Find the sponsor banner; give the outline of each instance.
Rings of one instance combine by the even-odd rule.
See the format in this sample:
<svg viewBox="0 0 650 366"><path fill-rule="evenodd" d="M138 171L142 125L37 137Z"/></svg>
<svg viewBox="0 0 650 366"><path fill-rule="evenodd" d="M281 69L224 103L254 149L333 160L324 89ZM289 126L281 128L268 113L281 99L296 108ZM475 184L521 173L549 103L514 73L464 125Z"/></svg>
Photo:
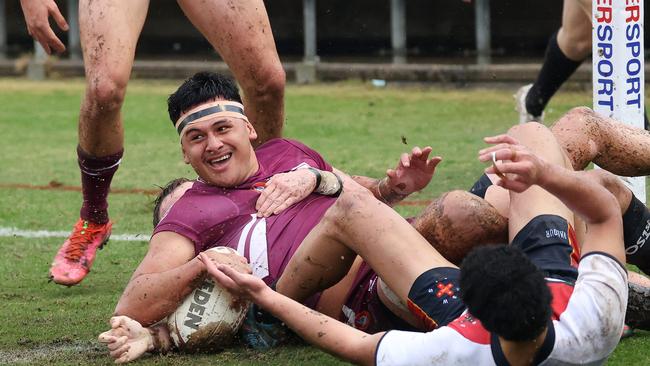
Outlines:
<svg viewBox="0 0 650 366"><path fill-rule="evenodd" d="M592 0L593 48L593 109L603 115L638 128L644 128L644 36L643 25L644 7L643 0ZM645 177L621 178L641 201L646 202Z"/></svg>

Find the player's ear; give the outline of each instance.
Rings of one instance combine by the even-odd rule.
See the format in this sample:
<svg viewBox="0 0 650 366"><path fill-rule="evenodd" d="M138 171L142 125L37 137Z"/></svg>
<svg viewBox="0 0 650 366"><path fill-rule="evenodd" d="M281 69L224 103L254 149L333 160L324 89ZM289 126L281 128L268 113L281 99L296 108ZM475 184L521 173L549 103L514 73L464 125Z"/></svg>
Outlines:
<svg viewBox="0 0 650 366"><path fill-rule="evenodd" d="M256 140L258 136L256 131L252 124L248 121L244 123L248 131L248 136L250 141L252 141Z"/></svg>

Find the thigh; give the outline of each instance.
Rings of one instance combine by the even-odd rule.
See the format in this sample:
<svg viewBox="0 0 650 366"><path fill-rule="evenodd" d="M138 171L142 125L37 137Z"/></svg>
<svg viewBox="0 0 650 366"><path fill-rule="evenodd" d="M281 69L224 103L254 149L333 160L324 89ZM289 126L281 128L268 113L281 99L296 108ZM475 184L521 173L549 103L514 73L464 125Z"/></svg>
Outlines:
<svg viewBox="0 0 650 366"><path fill-rule="evenodd" d="M192 0L179 0L178 3L188 18L218 52L227 64L237 80L246 89L247 85L255 84L258 75L264 75L265 71L271 69L280 63L263 0L240 0L236 1L216 0L211 0L199 2Z"/></svg>
<svg viewBox="0 0 650 366"><path fill-rule="evenodd" d="M510 192L509 230L509 241L512 241L522 228L528 224L534 218L543 214L560 216L573 226L574 220L574 215L559 199L537 185L533 185L525 191L521 193ZM571 169L571 165L562 148L549 129L539 123L529 123L516 126L509 130L508 134L512 136L534 153L548 162Z"/></svg>
<svg viewBox="0 0 650 366"><path fill-rule="evenodd" d="M127 1L115 0L81 0L79 4L79 15L80 37L83 53L85 69L88 82L98 82L100 78L108 78L126 84L129 78L134 57L137 41L146 17L149 0L131 0Z"/></svg>

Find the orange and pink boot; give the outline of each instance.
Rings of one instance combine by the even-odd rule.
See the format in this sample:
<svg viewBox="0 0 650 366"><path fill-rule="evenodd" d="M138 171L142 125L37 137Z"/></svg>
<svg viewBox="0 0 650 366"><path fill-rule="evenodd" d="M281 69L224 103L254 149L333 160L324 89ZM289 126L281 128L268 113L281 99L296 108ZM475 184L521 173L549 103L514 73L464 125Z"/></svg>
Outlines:
<svg viewBox="0 0 650 366"><path fill-rule="evenodd" d="M101 249L107 242L111 233L112 224L111 220L104 224L98 224L87 221L80 218L75 225L70 236L63 244L57 253L55 257L49 272L49 277L51 281L61 285L72 286L81 282L89 272L94 261L97 249Z"/></svg>

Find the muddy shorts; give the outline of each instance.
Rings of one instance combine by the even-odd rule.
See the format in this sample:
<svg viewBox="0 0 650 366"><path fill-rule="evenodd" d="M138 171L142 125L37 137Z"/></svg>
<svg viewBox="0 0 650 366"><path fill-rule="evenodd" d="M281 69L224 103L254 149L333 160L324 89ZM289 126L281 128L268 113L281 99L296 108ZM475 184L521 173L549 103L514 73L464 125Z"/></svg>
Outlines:
<svg viewBox="0 0 650 366"><path fill-rule="evenodd" d="M366 262L362 262L345 301L339 320L358 329L371 334L392 329L407 330L417 330L391 312L381 301L378 294L378 285L379 277Z"/></svg>
<svg viewBox="0 0 650 366"><path fill-rule="evenodd" d="M445 267L441 267L431 269L423 273L416 279L409 292L407 306L410 312L416 316L421 323L418 328L429 331L441 326L445 326L459 316L466 308L460 297L460 290L459 286L460 272L459 268Z"/></svg>
<svg viewBox="0 0 650 366"><path fill-rule="evenodd" d="M469 192L479 197L484 199L486 194L487 189L493 184L486 174L483 174L474 184L470 189Z"/></svg>

